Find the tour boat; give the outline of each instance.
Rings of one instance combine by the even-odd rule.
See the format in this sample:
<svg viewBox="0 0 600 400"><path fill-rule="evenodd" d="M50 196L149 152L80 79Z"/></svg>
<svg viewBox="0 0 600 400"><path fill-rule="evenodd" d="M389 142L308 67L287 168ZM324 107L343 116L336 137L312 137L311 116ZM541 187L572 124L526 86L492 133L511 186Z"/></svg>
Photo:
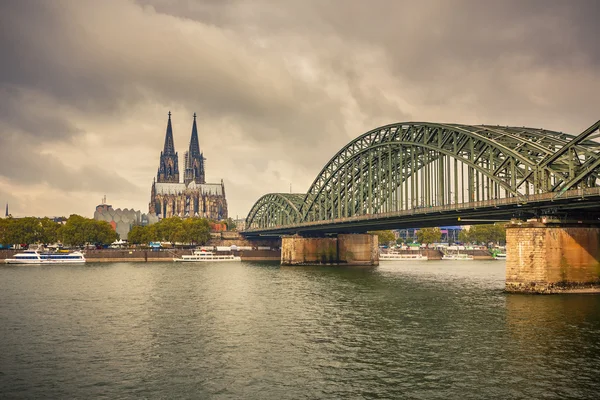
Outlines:
<svg viewBox="0 0 600 400"><path fill-rule="evenodd" d="M506 260L507 258L507 257L506 253L497 253L493 255L493 258L496 260Z"/></svg>
<svg viewBox="0 0 600 400"><path fill-rule="evenodd" d="M473 256L471 255L457 252L455 253L447 253L443 255L442 260L465 261L469 261L473 260Z"/></svg>
<svg viewBox="0 0 600 400"><path fill-rule="evenodd" d="M389 252L387 253L380 253L379 258L380 261L424 261L428 260L428 257L419 253L414 254L410 253Z"/></svg>
<svg viewBox="0 0 600 400"><path fill-rule="evenodd" d="M237 261L241 261L241 257L232 255L233 254L225 255L215 255L213 252L200 250L195 250L192 255L183 255L179 258L173 258L173 261L178 262L214 262Z"/></svg>
<svg viewBox="0 0 600 400"><path fill-rule="evenodd" d="M35 264L39 265L54 264L76 264L85 263L86 260L82 252L76 251L68 253L59 253L39 252L36 250L27 250L23 252L15 254L12 258L5 259L5 263L12 264Z"/></svg>

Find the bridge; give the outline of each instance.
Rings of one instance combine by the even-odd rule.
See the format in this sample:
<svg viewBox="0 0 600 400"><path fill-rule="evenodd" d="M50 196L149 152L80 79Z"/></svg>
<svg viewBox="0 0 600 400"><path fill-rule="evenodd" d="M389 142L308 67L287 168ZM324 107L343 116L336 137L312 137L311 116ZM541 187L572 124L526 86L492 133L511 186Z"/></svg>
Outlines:
<svg viewBox="0 0 600 400"><path fill-rule="evenodd" d="M575 220L597 221L600 216L600 143L593 140L599 138L600 120L577 136L541 129L482 125L478 126L428 123L398 123L376 128L356 138L339 151L323 168L306 193L272 193L264 195L254 205L247 216L245 236L296 234L317 234L355 232L380 229L485 223L516 217L538 216L549 214Z"/></svg>
<svg viewBox="0 0 600 400"><path fill-rule="evenodd" d="M600 120L578 135L537 128L414 122L397 123L379 127L361 135L342 148L322 169L306 193L270 193L263 196L254 204L246 219L245 237L294 235L305 237L320 237L406 227L429 227L449 225L468 225L520 218L552 221L553 227L577 224L594 229L589 235L598 235L600 220ZM582 249L590 255L588 265L597 264L599 272L590 279L600 281L600 252L597 242L594 249ZM321 251L321 260L330 260L332 249ZM337 242L335 251L339 256L340 246Z"/></svg>

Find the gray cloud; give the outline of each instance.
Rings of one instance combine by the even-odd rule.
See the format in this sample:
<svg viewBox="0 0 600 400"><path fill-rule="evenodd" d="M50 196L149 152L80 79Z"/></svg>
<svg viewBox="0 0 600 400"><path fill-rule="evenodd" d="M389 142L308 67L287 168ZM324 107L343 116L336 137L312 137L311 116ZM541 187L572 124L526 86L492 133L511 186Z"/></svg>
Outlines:
<svg viewBox="0 0 600 400"><path fill-rule="evenodd" d="M150 186L162 145L167 111L174 111L175 143L181 159L189 140L192 112L198 112L201 146L208 160L207 179L214 181L225 180L232 215L244 215L259 196L271 191L306 190L323 165L349 140L370 129L393 121L414 120L526 125L578 133L597 119L597 94L600 90L600 47L595 43L600 32L596 19L600 9L597 1L427 1L417 2L373 1L214 1L172 0L39 2L26 0L2 2L0 6L0 165L0 193L50 184L57 200L47 203L48 214L69 214L60 193L88 192L92 200L79 202L78 212L90 215L100 193L111 193L127 207L147 208ZM23 214L38 200L33 196L13 209ZM25 155L14 149L27 142Z"/></svg>

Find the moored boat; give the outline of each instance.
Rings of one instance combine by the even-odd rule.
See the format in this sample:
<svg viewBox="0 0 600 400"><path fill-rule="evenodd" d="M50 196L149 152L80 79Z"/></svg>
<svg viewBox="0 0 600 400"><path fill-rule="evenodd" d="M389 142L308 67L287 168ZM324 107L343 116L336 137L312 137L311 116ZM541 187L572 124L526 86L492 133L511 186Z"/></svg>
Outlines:
<svg viewBox="0 0 600 400"><path fill-rule="evenodd" d="M380 253L379 258L380 261L424 261L428 260L428 257L420 253L407 253L391 252L386 253Z"/></svg>
<svg viewBox="0 0 600 400"><path fill-rule="evenodd" d="M507 258L507 257L506 253L495 253L493 256L494 259L497 260L506 260Z"/></svg>
<svg viewBox="0 0 600 400"><path fill-rule="evenodd" d="M10 264L30 264L34 265L57 264L78 264L85 263L86 261L84 254L78 251L70 252L66 253L62 252L53 253L47 252L40 252L36 250L25 250L24 252L15 254L14 256L5 260L5 263Z"/></svg>
<svg viewBox="0 0 600 400"><path fill-rule="evenodd" d="M222 255L214 254L213 252L201 250L196 250L190 255L183 255L178 258L173 258L173 262L216 262L237 261L241 261L241 257L232 255L233 254Z"/></svg>
<svg viewBox="0 0 600 400"><path fill-rule="evenodd" d="M442 260L463 261L469 261L473 260L473 256L468 254L456 252L457 253L447 253L443 255Z"/></svg>

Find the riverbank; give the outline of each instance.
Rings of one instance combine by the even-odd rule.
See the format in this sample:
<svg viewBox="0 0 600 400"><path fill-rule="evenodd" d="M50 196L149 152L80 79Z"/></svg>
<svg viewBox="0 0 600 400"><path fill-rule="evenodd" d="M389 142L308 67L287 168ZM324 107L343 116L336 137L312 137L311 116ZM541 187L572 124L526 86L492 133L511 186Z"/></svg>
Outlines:
<svg viewBox="0 0 600 400"><path fill-rule="evenodd" d="M97 249L84 251L85 257L88 262L165 262L172 261L173 258L178 258L185 254L191 254L192 250L186 249L163 249L159 250L139 249ZM242 257L242 261L279 261L281 256L279 250L246 250L242 251L222 252L215 252L215 254L231 254ZM8 250L4 249L0 251L0 263L23 250Z"/></svg>
<svg viewBox="0 0 600 400"><path fill-rule="evenodd" d="M94 249L83 252L88 262L166 262L185 254L191 254L191 250L187 249L162 249L158 250L144 249ZM215 254L231 254L241 257L242 261L281 261L281 254L280 250L244 250L242 251L220 252L215 252ZM493 258L488 252L481 250L467 250L462 252L471 255L477 260L488 260ZM425 249L421 252L427 256L429 260L441 260L443 255L442 251L431 249ZM23 250L14 250L0 249L0 263ZM410 254L410 251L404 250L400 253Z"/></svg>

